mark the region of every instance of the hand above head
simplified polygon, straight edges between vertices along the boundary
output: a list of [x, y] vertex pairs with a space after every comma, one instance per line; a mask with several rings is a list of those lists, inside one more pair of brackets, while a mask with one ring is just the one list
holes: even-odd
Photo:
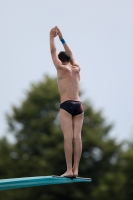
[[63, 37], [63, 36], [59, 28], [57, 26], [57, 33], [59, 37], [60, 41]]
[[55, 26], [55, 27], [51, 29], [50, 33], [50, 37], [56, 37], [58, 33], [57, 26]]

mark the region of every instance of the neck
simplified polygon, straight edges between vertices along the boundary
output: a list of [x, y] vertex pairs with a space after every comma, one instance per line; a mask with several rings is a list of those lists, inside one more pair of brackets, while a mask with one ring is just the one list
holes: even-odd
[[69, 62], [62, 62], [63, 65], [65, 65], [69, 64]]

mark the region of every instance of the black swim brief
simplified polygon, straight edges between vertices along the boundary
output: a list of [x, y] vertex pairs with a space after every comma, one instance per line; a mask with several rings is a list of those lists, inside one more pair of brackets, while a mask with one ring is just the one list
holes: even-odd
[[63, 109], [69, 113], [73, 116], [80, 114], [83, 112], [83, 107], [80, 101], [68, 100], [60, 104], [60, 108]]

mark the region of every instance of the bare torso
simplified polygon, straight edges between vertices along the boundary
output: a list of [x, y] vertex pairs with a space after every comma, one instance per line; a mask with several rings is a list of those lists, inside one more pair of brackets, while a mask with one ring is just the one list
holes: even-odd
[[60, 94], [61, 102], [61, 103], [67, 100], [73, 100], [80, 101], [79, 94], [79, 86], [80, 76], [79, 74], [80, 70], [79, 66], [73, 66], [69, 64], [65, 65], [61, 65], [63, 66], [61, 68], [57, 70], [58, 78], [58, 89]]

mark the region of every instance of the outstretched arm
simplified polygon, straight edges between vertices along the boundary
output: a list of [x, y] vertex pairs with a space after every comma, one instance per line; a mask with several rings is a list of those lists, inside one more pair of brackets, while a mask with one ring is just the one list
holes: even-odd
[[65, 51], [69, 53], [71, 57], [71, 64], [74, 65], [78, 65], [78, 64], [74, 58], [73, 54], [71, 50], [63, 38], [63, 36], [59, 28], [57, 26], [57, 30], [58, 32], [57, 33], [59, 37], [60, 41], [61, 40], [64, 47]]
[[50, 34], [50, 50], [53, 62], [56, 68], [59, 68], [61, 66], [61, 62], [58, 58], [56, 51], [56, 47], [54, 39], [54, 37], [58, 36], [57, 35], [57, 27], [55, 27], [51, 29]]

